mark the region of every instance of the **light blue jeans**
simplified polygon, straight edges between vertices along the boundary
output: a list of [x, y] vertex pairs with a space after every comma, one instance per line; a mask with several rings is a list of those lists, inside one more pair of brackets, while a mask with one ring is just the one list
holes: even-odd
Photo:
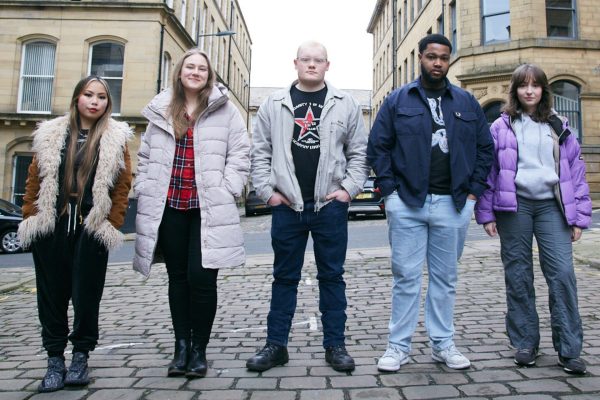
[[467, 230], [476, 201], [469, 200], [460, 212], [456, 209], [451, 195], [428, 195], [422, 208], [411, 207], [402, 202], [396, 191], [385, 198], [385, 206], [389, 230], [389, 238], [392, 254], [393, 285], [392, 290], [392, 310], [389, 325], [389, 342], [399, 347], [402, 351], [409, 353], [411, 349], [411, 338], [417, 326], [419, 315], [421, 286], [424, 262], [427, 261], [429, 278], [425, 304], [425, 322], [432, 348], [437, 351], [442, 350], [452, 345], [454, 332], [453, 317], [457, 276], [457, 263], [462, 254]]

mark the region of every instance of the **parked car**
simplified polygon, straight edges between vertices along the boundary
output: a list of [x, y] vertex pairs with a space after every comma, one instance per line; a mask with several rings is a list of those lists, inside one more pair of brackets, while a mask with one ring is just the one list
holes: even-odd
[[269, 205], [265, 203], [262, 199], [257, 196], [255, 190], [251, 189], [248, 193], [245, 200], [245, 215], [248, 216], [271, 213], [271, 209]]
[[22, 211], [20, 207], [5, 200], [0, 199], [0, 250], [5, 253], [15, 253], [22, 250], [20, 242], [17, 235], [18, 224], [22, 221]]
[[349, 219], [357, 215], [377, 215], [385, 217], [385, 213], [384, 200], [379, 191], [374, 187], [375, 177], [369, 177], [365, 184], [363, 189], [350, 203], [348, 211]]

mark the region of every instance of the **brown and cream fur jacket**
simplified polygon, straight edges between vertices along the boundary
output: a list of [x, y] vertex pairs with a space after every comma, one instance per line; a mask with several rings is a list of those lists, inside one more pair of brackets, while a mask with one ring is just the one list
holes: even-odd
[[[98, 160], [92, 190], [93, 206], [83, 221], [84, 229], [110, 250], [118, 246], [123, 242], [123, 234], [117, 229], [123, 224], [128, 202], [128, 196], [131, 186], [132, 177], [130, 159], [127, 143], [133, 136], [132, 131], [126, 123], [110, 119], [107, 130], [103, 132], [99, 144]], [[57, 201], [61, 189], [59, 179], [62, 154], [66, 142], [68, 130], [68, 115], [42, 122], [34, 132], [33, 149], [35, 155], [29, 168], [23, 207], [23, 220], [19, 226], [18, 233], [23, 246], [27, 247], [38, 238], [53, 232], [57, 217]]]

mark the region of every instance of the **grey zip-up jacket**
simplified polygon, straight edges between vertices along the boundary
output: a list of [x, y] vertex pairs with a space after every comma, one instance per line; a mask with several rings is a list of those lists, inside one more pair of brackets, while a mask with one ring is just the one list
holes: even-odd
[[[314, 190], [315, 212], [329, 202], [325, 197], [336, 190], [345, 189], [353, 199], [361, 190], [370, 170], [366, 162], [367, 133], [364, 125], [361, 108], [358, 102], [345, 92], [336, 89], [327, 82], [327, 93], [318, 128], [320, 139], [320, 156]], [[303, 211], [304, 205], [301, 190], [295, 172], [295, 167], [291, 150], [294, 126], [294, 114], [290, 92], [291, 86], [278, 91], [269, 96], [259, 108], [254, 125], [252, 137], [253, 143], [251, 155], [252, 163], [251, 172], [252, 182], [258, 196], [267, 202], [275, 191], [280, 192], [291, 202], [290, 207], [297, 211]]]

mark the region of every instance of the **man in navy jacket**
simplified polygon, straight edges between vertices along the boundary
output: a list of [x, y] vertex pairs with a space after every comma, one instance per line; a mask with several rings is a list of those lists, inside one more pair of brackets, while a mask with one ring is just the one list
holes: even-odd
[[425, 321], [430, 340], [433, 359], [455, 369], [470, 368], [470, 361], [456, 349], [453, 339], [454, 334], [453, 315], [458, 260], [462, 253], [467, 230], [475, 203], [486, 187], [486, 180], [493, 158], [493, 143], [485, 116], [479, 104], [471, 94], [449, 82], [447, 76], [452, 45], [444, 35], [432, 34], [419, 41], [420, 77], [390, 94], [383, 103], [373, 126], [368, 143], [367, 159], [377, 176], [376, 184], [385, 199], [392, 256], [393, 285], [392, 292], [392, 314], [390, 319], [388, 347], [384, 355], [379, 359], [378, 368], [384, 371], [396, 371], [408, 361], [411, 348], [411, 338], [418, 321], [423, 262], [427, 260], [429, 280], [425, 305]]

